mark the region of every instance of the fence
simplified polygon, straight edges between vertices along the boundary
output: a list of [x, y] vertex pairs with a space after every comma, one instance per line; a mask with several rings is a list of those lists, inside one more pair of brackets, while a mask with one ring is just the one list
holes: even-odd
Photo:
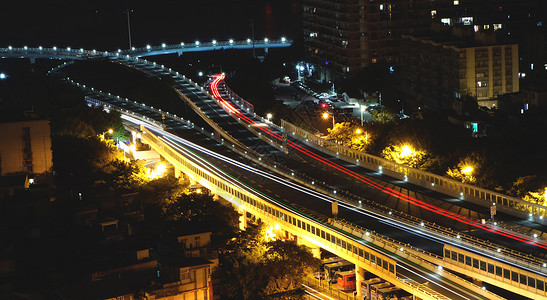
[[485, 207], [497, 206], [497, 210], [546, 225], [547, 207], [520, 199], [460, 182], [443, 176], [423, 171], [403, 165], [363, 152], [352, 149], [334, 142], [323, 139], [303, 129], [282, 119], [282, 128], [296, 138], [303, 139], [310, 144], [319, 150], [337, 157], [348, 162], [364, 167], [371, 170], [391, 176], [400, 180], [424, 187], [428, 189], [472, 202]]

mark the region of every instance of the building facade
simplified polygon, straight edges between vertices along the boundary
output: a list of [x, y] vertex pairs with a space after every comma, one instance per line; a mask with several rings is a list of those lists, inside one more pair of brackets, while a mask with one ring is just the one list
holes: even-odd
[[[526, 0], [352, 0], [303, 0], [303, 25], [306, 60], [318, 69], [327, 69], [333, 73], [345, 75], [357, 72], [368, 65], [376, 63], [386, 63], [390, 65], [399, 65], [401, 39], [402, 35], [420, 35], [427, 32], [432, 23], [467, 28], [476, 32], [496, 32], [501, 36], [511, 39], [513, 38], [520, 43], [526, 43], [527, 39], [536, 41], [540, 35], [535, 32], [544, 33], [546, 1]], [[544, 66], [544, 54], [540, 53], [546, 43], [530, 43], [529, 47], [523, 48], [523, 61], [536, 68]]]
[[21, 173], [27, 173], [29, 176], [51, 172], [53, 167], [50, 131], [50, 124], [48, 120], [21, 120], [23, 121], [4, 122], [0, 123], [0, 175], [4, 176]]
[[518, 48], [517, 44], [496, 43], [494, 35], [473, 34], [471, 40], [461, 34], [455, 34], [453, 29], [449, 37], [444, 33], [436, 33], [430, 36], [423, 37], [404, 35], [402, 39], [401, 66], [402, 87], [403, 99], [405, 106], [413, 110], [427, 109], [436, 110], [445, 110], [454, 108], [466, 97], [476, 98], [479, 102], [495, 99], [500, 95], [519, 92], [519, 61]]

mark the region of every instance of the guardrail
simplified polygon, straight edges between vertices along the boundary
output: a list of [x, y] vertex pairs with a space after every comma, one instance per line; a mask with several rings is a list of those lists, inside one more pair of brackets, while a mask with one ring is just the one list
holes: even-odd
[[[390, 218], [421, 229], [453, 238], [469, 247], [481, 252], [487, 251], [492, 256], [501, 257], [518, 265], [529, 267], [544, 273], [546, 263], [531, 256], [464, 234], [455, 231], [414, 217], [401, 212], [394, 212], [389, 208], [369, 200], [352, 194], [346, 191], [338, 191], [327, 184], [307, 175], [298, 173], [284, 165], [280, 165], [266, 157], [250, 149], [228, 134], [224, 130], [209, 119], [217, 135], [207, 132], [202, 128], [197, 128], [203, 133], [213, 137], [224, 144], [224, 140], [216, 136], [222, 136], [232, 143], [231, 149], [263, 166], [283, 175], [319, 192], [329, 194], [343, 202], [359, 207], [369, 209], [381, 214], [386, 218]], [[168, 118], [184, 123], [193, 128], [195, 125], [189, 121], [168, 112], [134, 101], [97, 90], [75, 82], [69, 78], [65, 78], [68, 82], [87, 91], [124, 101], [155, 112], [159, 115], [163, 114]], [[219, 104], [218, 100], [197, 84], [169, 68], [169, 72], [173, 75], [178, 76], [191, 84], [197, 89], [208, 95], [212, 99]], [[206, 121], [208, 118], [193, 102], [183, 95], [186, 102], [203, 117]], [[165, 69], [166, 68], [139, 58], [130, 58], [130, 60], [147, 64], [153, 67]], [[128, 110], [118, 109], [122, 112], [135, 114]], [[266, 138], [269, 143], [277, 144]], [[142, 116], [148, 120], [153, 119]], [[156, 125], [163, 126], [158, 122]], [[263, 141], [266, 136], [262, 135]], [[68, 64], [64, 62], [61, 66]], [[258, 137], [258, 132], [254, 132]]]
[[282, 127], [286, 132], [291, 133], [293, 137], [305, 140], [309, 144], [324, 152], [328, 153], [346, 161], [366, 168], [378, 172], [383, 173], [401, 180], [452, 196], [458, 199], [464, 199], [475, 203], [485, 207], [490, 207], [495, 204], [498, 210], [510, 214], [537, 222], [546, 225], [547, 207], [532, 203], [513, 197], [467, 184], [435, 174], [423, 171], [387, 160], [382, 158], [349, 148], [331, 141], [328, 141], [282, 119]]
[[[422, 254], [427, 254], [437, 260], [442, 259], [442, 257], [425, 252], [417, 248], [399, 242], [390, 238], [378, 234], [368, 230], [374, 239], [383, 240], [392, 245], [390, 248], [399, 249], [396, 247], [404, 247], [408, 250], [411, 250], [419, 255], [417, 255], [410, 257], [413, 261], [424, 263], [423, 260]], [[91, 98], [85, 98], [90, 102], [113, 109], [116, 109], [123, 113], [129, 113], [133, 115], [138, 115], [131, 111], [114, 107], [108, 103]], [[248, 155], [247, 151], [243, 152], [238, 146], [234, 150], [244, 156], [251, 159], [257, 163], [263, 165], [266, 163], [267, 159], [264, 161], [259, 157], [252, 155]], [[334, 226], [345, 231], [349, 228], [360, 228], [352, 224], [346, 222], [341, 226]], [[202, 128], [195, 128], [207, 136], [211, 136], [219, 141], [219, 136], [212, 133], [209, 133]], [[140, 116], [150, 122], [152, 122], [159, 126], [163, 126], [160, 122], [152, 120], [148, 117]], [[161, 113], [162, 111], [148, 107], [142, 104], [136, 104], [142, 107], [156, 112], [157, 113]], [[119, 100], [119, 97], [108, 94], [101, 94], [101, 95]], [[422, 289], [418, 286], [417, 288], [423, 293], [429, 294], [427, 290]], [[430, 269], [434, 270], [435, 266], [430, 263], [428, 263]], [[356, 233], [353, 229], [348, 232], [354, 234]], [[404, 279], [405, 284], [408, 284], [408, 279]], [[367, 229], [361, 228], [360, 231], [364, 232]], [[132, 101], [127, 101], [130, 103], [135, 103]], [[174, 115], [167, 114], [171, 117]], [[387, 215], [391, 216], [391, 212]], [[337, 222], [343, 222], [342, 220]]]
[[248, 39], [244, 41], [237, 41], [233, 40], [223, 41], [218, 41], [214, 40], [207, 42], [197, 41], [189, 43], [182, 42], [178, 44], [163, 44], [154, 46], [148, 45], [144, 47], [133, 48], [124, 50], [118, 50], [121, 54], [142, 55], [151, 52], [166, 51], [177, 50], [181, 52], [188, 51], [194, 51], [200, 48], [216, 48], [220, 49], [231, 48], [262, 48], [289, 47], [293, 41], [285, 38], [271, 40], [266, 38], [262, 40], [254, 40]]
[[[389, 247], [395, 253], [420, 266], [432, 272], [442, 272], [443, 276], [463, 286], [470, 285], [474, 287], [475, 291], [488, 299], [496, 299], [501, 297], [489, 291], [483, 290], [478, 286], [464, 279], [445, 270], [437, 268], [439, 267], [431, 262], [443, 263], [443, 257], [417, 248], [408, 244], [404, 244], [389, 237], [376, 233], [373, 234], [368, 230], [360, 226], [347, 222], [344, 220], [332, 220], [331, 225], [344, 231], [354, 235], [379, 246], [385, 249]], [[418, 288], [423, 292], [432, 296], [435, 297], [434, 291], [427, 287], [419, 286]]]

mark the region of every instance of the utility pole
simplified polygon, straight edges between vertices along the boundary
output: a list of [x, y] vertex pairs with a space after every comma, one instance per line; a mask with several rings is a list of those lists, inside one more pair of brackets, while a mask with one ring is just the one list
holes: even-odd
[[132, 11], [134, 10], [128, 9], [124, 12], [127, 14], [127, 20], [128, 32], [129, 48], [131, 51], [132, 47], [131, 33], [130, 22], [130, 13], [134, 12]]

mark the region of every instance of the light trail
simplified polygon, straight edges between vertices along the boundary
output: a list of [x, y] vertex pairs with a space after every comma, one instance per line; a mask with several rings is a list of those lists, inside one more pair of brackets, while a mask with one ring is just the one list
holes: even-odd
[[[545, 249], [547, 249], [547, 243], [524, 237], [509, 231], [494, 227], [488, 224], [483, 224], [477, 221], [441, 208], [425, 202], [387, 187], [381, 185], [357, 173], [337, 164], [331, 162], [327, 159], [287, 139], [287, 145], [306, 155], [330, 166], [358, 180], [367, 184], [372, 187], [382, 191], [387, 194], [435, 213], [474, 227], [510, 238], [522, 242]], [[217, 75], [210, 85], [210, 89], [213, 95], [228, 111], [237, 116], [249, 124], [255, 124], [255, 121], [241, 113], [223, 98], [218, 90], [218, 84], [226, 77], [223, 75]], [[270, 135], [279, 141], [283, 140], [280, 134], [276, 133], [268, 127], [257, 126], [257, 128]]]
[[[158, 127], [157, 132], [163, 136], [162, 140], [166, 143], [177, 149], [181, 149], [180, 145], [175, 144], [178, 143], [201, 152], [232, 165], [271, 180], [287, 187], [298, 191], [323, 201], [331, 203], [335, 201], [339, 203], [339, 206], [357, 213], [377, 220], [382, 223], [414, 234], [421, 237], [437, 243], [453, 245], [466, 250], [481, 255], [485, 254], [472, 248], [453, 241], [450, 238], [446, 240], [413, 227], [406, 224], [401, 221], [390, 219], [381, 213], [375, 211], [354, 206], [340, 201], [332, 196], [319, 192], [315, 190], [299, 184], [285, 178], [251, 166], [220, 154], [170, 133], [164, 131]], [[495, 258], [495, 259], [514, 266], [536, 273], [538, 271], [529, 268], [517, 265], [512, 262]], [[215, 173], [217, 167], [191, 152], [192, 157], [196, 157], [206, 164], [210, 166]], [[252, 189], [251, 191], [256, 195], [263, 198], [263, 194]], [[272, 201], [269, 197], [263, 199], [270, 202], [280, 203], [274, 200]], [[231, 183], [233, 181], [230, 176]]]
[[[288, 209], [302, 217], [319, 224], [324, 225], [325, 224], [305, 214], [301, 213], [288, 205], [286, 205], [258, 191], [235, 178], [230, 175], [199, 155], [191, 151], [184, 146], [190, 146], [196, 150], [201, 151], [218, 159], [234, 165], [247, 171], [259, 174], [279, 183], [285, 183], [286, 186], [320, 199], [327, 201], [332, 201], [337, 200], [329, 196], [323, 195], [306, 187], [302, 187], [286, 179], [246, 165], [183, 139], [159, 129], [156, 133], [162, 135], [161, 140], [185, 155], [199, 161], [201, 166], [232, 184], [250, 192], [266, 201], [280, 205]], [[407, 265], [404, 269], [421, 278], [428, 278], [415, 271], [412, 271], [413, 268], [419, 269], [426, 274], [433, 277], [429, 279], [432, 283], [465, 299], [473, 299], [463, 296], [452, 288], [462, 291], [460, 287], [451, 285], [445, 277], [437, 278], [438, 274], [406, 260], [394, 253], [385, 250], [358, 237], [344, 232], [330, 225], [326, 224], [334, 229], [338, 230], [341, 234], [363, 245], [374, 248], [387, 256], [399, 261], [398, 266]], [[359, 211], [354, 207], [347, 205], [342, 205], [349, 209], [365, 214], [364, 211]], [[184, 144], [183, 146], [171, 141], [171, 139]], [[380, 220], [382, 216], [376, 216], [368, 215]], [[467, 290], [468, 294], [474, 292]], [[479, 294], [478, 298], [483, 298]]]

